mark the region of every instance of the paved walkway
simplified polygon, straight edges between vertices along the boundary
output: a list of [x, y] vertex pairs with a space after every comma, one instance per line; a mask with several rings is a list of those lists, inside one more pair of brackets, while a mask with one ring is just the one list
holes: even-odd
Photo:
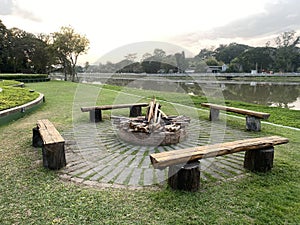
[[[149, 155], [154, 152], [160, 152], [220, 142], [249, 138], [253, 137], [252, 133], [234, 130], [221, 124], [213, 124], [208, 121], [192, 121], [188, 129], [189, 136], [187, 140], [176, 145], [151, 147], [147, 146], [136, 146], [120, 141], [116, 133], [115, 129], [110, 120], [104, 120], [106, 121], [95, 124], [86, 121], [75, 125], [73, 131], [64, 132], [63, 135], [66, 140], [66, 154], [67, 166], [61, 172], [62, 178], [85, 184], [106, 187], [110, 186], [140, 188], [147, 186], [154, 187], [158, 185], [164, 184], [167, 178], [167, 169], [161, 170], [153, 169], [150, 162]], [[201, 183], [214, 182], [234, 178], [244, 173], [243, 164], [243, 159], [244, 153], [238, 153], [220, 157], [201, 160], [200, 166], [201, 170]]]

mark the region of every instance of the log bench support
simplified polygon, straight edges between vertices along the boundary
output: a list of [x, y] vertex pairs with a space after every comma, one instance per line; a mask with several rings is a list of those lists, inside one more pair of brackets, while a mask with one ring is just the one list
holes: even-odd
[[33, 128], [33, 132], [32, 143], [33, 147], [42, 147], [42, 151], [43, 165], [46, 168], [53, 170], [57, 170], [62, 168], [66, 165], [65, 150], [65, 141], [50, 121], [46, 119], [37, 121], [37, 126]]
[[94, 123], [102, 121], [102, 113], [101, 109], [92, 109], [94, 110], [90, 110], [89, 113], [90, 118], [90, 122], [94, 122]]
[[134, 117], [141, 116], [142, 114], [142, 107], [148, 106], [148, 103], [135, 103], [133, 104], [129, 104], [111, 105], [96, 106], [90, 107], [81, 107], [81, 111], [84, 112], [89, 112], [90, 122], [95, 122], [93, 123], [101, 122], [102, 120], [102, 110], [108, 110], [124, 108], [130, 108], [129, 117]]
[[257, 117], [251, 116], [246, 116], [246, 129], [249, 131], [261, 131], [261, 119]]
[[267, 172], [271, 170], [273, 166], [274, 152], [274, 146], [277, 145], [288, 143], [288, 139], [278, 136], [269, 136], [271, 137], [255, 138], [242, 140], [217, 144], [211, 145], [193, 147], [193, 148], [182, 149], [150, 154], [150, 159], [152, 164], [155, 169], [163, 169], [169, 166], [168, 179], [168, 184], [173, 190], [198, 191], [200, 184], [200, 178], [199, 159], [215, 157], [238, 152], [245, 151], [244, 164], [244, 168], [253, 172]]
[[140, 106], [131, 106], [130, 108], [130, 112], [129, 117], [137, 117], [142, 115], [142, 107]]
[[210, 108], [210, 112], [209, 119], [211, 121], [218, 121], [219, 119], [220, 110], [214, 108]]
[[194, 163], [189, 163], [183, 166], [181, 165], [173, 165], [169, 167], [168, 176], [168, 184], [171, 188], [175, 190], [179, 190], [195, 192], [199, 189], [200, 185], [200, 163], [198, 162], [192, 162]]
[[270, 171], [273, 167], [274, 151], [274, 147], [268, 147], [270, 148], [255, 150], [245, 152], [244, 163], [244, 168], [250, 171], [257, 172], [266, 172]]
[[210, 108], [209, 120], [212, 121], [218, 121], [219, 119], [220, 110], [237, 113], [239, 114], [246, 115], [246, 129], [249, 131], [260, 131], [261, 129], [261, 119], [268, 119], [270, 115], [271, 114], [260, 112], [259, 112], [237, 108], [220, 105], [213, 104], [207, 103], [202, 103], [201, 106]]

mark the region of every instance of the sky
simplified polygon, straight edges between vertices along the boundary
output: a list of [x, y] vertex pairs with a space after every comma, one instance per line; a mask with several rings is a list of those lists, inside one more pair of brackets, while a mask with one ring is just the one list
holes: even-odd
[[197, 54], [203, 48], [217, 47], [221, 44], [228, 44], [234, 42], [258, 46], [265, 45], [266, 41], [271, 41], [282, 32], [293, 30], [300, 31], [300, 0], [294, 0], [172, 0], [103, 0], [0, 0], [0, 19], [7, 28], [16, 27], [35, 34], [44, 33], [48, 34], [58, 31], [63, 26], [72, 26], [76, 32], [86, 36], [90, 42], [90, 48], [87, 54], [79, 57], [79, 64], [83, 64], [87, 61], [91, 64], [108, 61], [117, 61], [123, 58], [126, 54], [138, 52], [138, 56], [147, 52], [152, 53], [154, 48], [166, 48], [166, 53], [173, 54], [171, 45], [186, 50], [191, 56]]

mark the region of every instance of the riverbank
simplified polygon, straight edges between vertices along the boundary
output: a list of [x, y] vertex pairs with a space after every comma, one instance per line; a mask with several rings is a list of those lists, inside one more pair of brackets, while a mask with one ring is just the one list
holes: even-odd
[[[1, 224], [274, 224], [297, 224], [300, 219], [300, 170], [299, 131], [263, 124], [263, 130], [259, 135], [280, 135], [290, 139], [290, 143], [275, 148], [274, 169], [266, 174], [247, 173], [246, 176], [223, 182], [207, 183], [198, 193], [189, 193], [174, 191], [164, 187], [158, 190], [152, 190], [106, 189], [97, 189], [90, 187], [82, 186], [60, 180], [56, 172], [45, 170], [41, 165], [41, 150], [31, 147], [31, 141], [32, 129], [37, 119], [48, 118], [54, 123], [58, 130], [62, 132], [72, 128], [72, 111], [76, 94], [82, 94], [83, 101], [88, 96], [78, 92], [78, 84], [67, 82], [52, 82], [45, 83], [37, 83], [27, 85], [32, 89], [45, 94], [47, 100], [43, 106], [33, 113], [29, 114], [17, 121], [0, 127], [0, 137], [2, 144], [0, 151], [0, 192], [0, 218]], [[161, 99], [169, 101], [174, 101], [181, 104], [186, 103], [187, 96], [180, 94], [147, 91], [141, 90], [132, 90], [114, 86], [101, 89], [99, 103], [111, 104], [121, 95], [118, 91], [150, 97], [154, 94]], [[244, 120], [227, 117], [226, 121], [227, 125], [236, 129], [244, 129]], [[89, 90], [98, 96], [100, 86], [86, 85]], [[164, 111], [169, 114], [174, 112], [174, 106], [164, 104]], [[208, 111], [199, 110], [199, 116], [207, 119]], [[198, 105], [201, 99], [193, 99], [191, 104]], [[282, 111], [281, 117], [288, 111]], [[292, 116], [289, 120], [297, 120]]]
[[[170, 92], [154, 91], [155, 90], [150, 91], [148, 90], [124, 87], [118, 86], [106, 85], [104, 86], [106, 89], [113, 90], [123, 92], [128, 94], [146, 97], [153, 96], [157, 96], [158, 99], [162, 100], [167, 99], [171, 102], [189, 106], [201, 109], [201, 103], [209, 101], [212, 103], [225, 104], [228, 106], [247, 109], [261, 112], [270, 113], [271, 115], [267, 122], [293, 127], [300, 128], [300, 112], [295, 110], [290, 110], [286, 108], [276, 107], [272, 107], [256, 104], [254, 104], [238, 101], [225, 100], [223, 95], [223, 99], [211, 98], [207, 99], [207, 96], [201, 96], [191, 95], [183, 93]], [[228, 114], [234, 115], [232, 112]], [[206, 114], [202, 117], [205, 118]]]
[[[78, 75], [78, 78], [81, 83], [108, 84], [122, 86], [130, 86], [147, 90], [170, 91], [182, 93], [188, 93], [192, 95], [205, 95], [204, 91], [207, 89], [214, 89], [219, 91], [222, 96], [217, 96], [218, 98], [223, 97], [227, 100], [234, 100], [268, 106], [278, 106], [283, 108], [287, 108], [295, 110], [300, 110], [300, 76], [297, 74], [282, 74], [270, 75], [266, 74], [262, 75], [240, 74], [134, 74], [84, 73]], [[64, 80], [64, 78], [61, 74], [52, 75], [52, 79]], [[227, 75], [232, 77], [227, 78]]]

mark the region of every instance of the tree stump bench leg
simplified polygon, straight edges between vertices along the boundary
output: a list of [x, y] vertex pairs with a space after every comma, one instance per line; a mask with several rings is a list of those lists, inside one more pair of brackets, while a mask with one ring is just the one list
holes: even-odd
[[270, 171], [273, 166], [274, 152], [274, 147], [272, 147], [268, 148], [259, 150], [250, 150], [245, 152], [244, 164], [244, 168], [254, 172], [265, 172]]
[[34, 127], [36, 128], [33, 128], [32, 144], [33, 147], [42, 147], [43, 145], [43, 141], [40, 135], [38, 127]]
[[98, 122], [102, 121], [102, 113], [100, 109], [94, 109], [96, 110], [91, 110], [90, 113], [90, 122]]
[[210, 108], [210, 113], [209, 120], [212, 121], [218, 121], [219, 119], [219, 110], [218, 109]]
[[168, 178], [168, 184], [172, 189], [177, 190], [181, 190], [194, 192], [199, 190], [200, 184], [200, 175], [199, 162], [192, 162], [194, 163], [189, 163], [183, 166], [181, 165], [174, 165], [169, 167]]
[[60, 142], [62, 143], [57, 143], [53, 144], [45, 145], [42, 147], [43, 165], [46, 168], [53, 170], [57, 170], [63, 168], [65, 165], [66, 167], [66, 162], [65, 153], [64, 142]]
[[141, 116], [142, 114], [142, 107], [140, 106], [133, 106], [131, 107], [130, 108], [130, 112], [129, 117], [134, 117]]
[[260, 131], [261, 129], [261, 119], [258, 118], [253, 116], [246, 116], [246, 129], [249, 131]]

